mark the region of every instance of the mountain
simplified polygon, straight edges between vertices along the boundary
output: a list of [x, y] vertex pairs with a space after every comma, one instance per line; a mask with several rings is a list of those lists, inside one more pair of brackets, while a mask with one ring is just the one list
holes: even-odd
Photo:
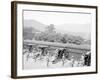
[[[72, 23], [65, 23], [67, 24], [55, 25], [54, 25], [56, 32], [64, 34], [69, 34], [77, 36], [80, 36], [84, 38], [85, 39], [86, 39], [90, 40], [91, 38], [91, 25], [89, 24], [84, 24], [78, 23], [80, 24]], [[38, 21], [31, 19], [33, 20], [24, 20], [24, 32], [28, 32], [26, 33], [30, 32], [28, 33], [38, 32], [45, 31], [45, 28], [48, 26]]]
[[69, 34], [77, 36], [80, 36], [84, 38], [85, 39], [90, 39], [91, 37], [91, 25], [89, 24], [80, 24], [82, 23], [78, 24], [74, 24], [76, 23], [70, 24], [72, 23], [66, 23], [68, 24], [55, 25], [56, 31], [57, 32], [65, 34]]
[[86, 33], [84, 32], [89, 33], [91, 32], [91, 25], [89, 24], [80, 24], [82, 23], [78, 24], [72, 23], [73, 24], [69, 23], [66, 23], [68, 24], [55, 25], [56, 28], [60, 30], [63, 30], [64, 32], [68, 32], [66, 31], [71, 32], [77, 32]]
[[25, 27], [29, 28], [33, 28], [34, 30], [43, 31], [45, 30], [46, 25], [39, 22], [35, 20], [24, 20], [24, 28], [27, 28]]
[[41, 32], [33, 27], [24, 27], [23, 31], [29, 33], [30, 33]]

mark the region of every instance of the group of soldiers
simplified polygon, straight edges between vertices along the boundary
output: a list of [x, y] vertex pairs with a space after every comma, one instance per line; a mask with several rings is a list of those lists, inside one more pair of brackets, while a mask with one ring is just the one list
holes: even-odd
[[[48, 56], [47, 60], [49, 63], [50, 59], [49, 61], [50, 56], [55, 56], [55, 58], [52, 62], [52, 64], [56, 64], [56, 63], [60, 61], [58, 60], [62, 60], [63, 61], [67, 59], [70, 59], [70, 60], [73, 59], [73, 63], [74, 65], [74, 60], [72, 56], [71, 59], [69, 57], [70, 54], [66, 48], [57, 48], [56, 52], [56, 56], [55, 53], [52, 52], [51, 54], [49, 49], [48, 51], [46, 47], [38, 47], [39, 53], [38, 51], [38, 55], [37, 53], [34, 57], [35, 61], [39, 56], [41, 59], [41, 56]], [[91, 52], [86, 52], [88, 53], [83, 53], [81, 56], [81, 61], [82, 59], [83, 63], [82, 62], [83, 66], [90, 66], [91, 64]], [[28, 51], [27, 60], [29, 56], [29, 53], [34, 53], [32, 52], [33, 50], [32, 44], [31, 46], [30, 44]], [[53, 53], [53, 54], [52, 55], [52, 53]]]

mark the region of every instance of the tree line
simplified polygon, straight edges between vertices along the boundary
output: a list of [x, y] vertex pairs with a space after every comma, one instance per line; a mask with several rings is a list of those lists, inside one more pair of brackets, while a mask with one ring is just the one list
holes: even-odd
[[26, 33], [24, 30], [24, 36], [23, 34], [25, 40], [26, 39], [31, 39], [32, 40], [33, 39], [39, 41], [43, 41], [52, 42], [65, 43], [70, 43], [79, 45], [82, 44], [90, 44], [90, 40], [86, 40], [80, 36], [78, 36], [70, 35], [66, 33], [64, 34], [56, 32], [56, 30], [54, 26], [54, 24], [51, 24], [45, 28], [45, 31], [41, 32], [40, 31], [38, 32], [33, 31], [32, 33], [32, 29], [31, 27], [30, 31], [26, 31]]

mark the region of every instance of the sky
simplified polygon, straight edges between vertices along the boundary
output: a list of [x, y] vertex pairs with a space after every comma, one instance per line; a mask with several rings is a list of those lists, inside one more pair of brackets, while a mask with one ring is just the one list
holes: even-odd
[[64, 32], [66, 27], [65, 26], [59, 27], [57, 27], [60, 25], [69, 24], [75, 25], [73, 24], [78, 25], [78, 24], [81, 25], [85, 25], [84, 29], [83, 26], [81, 28], [77, 27], [79, 28], [75, 27], [70, 26], [72, 27], [67, 27], [72, 29], [69, 30], [73, 30], [74, 32], [74, 30], [82, 32], [90, 32], [91, 28], [91, 24], [90, 26], [91, 22], [91, 14], [86, 14], [80, 13], [82, 14], [78, 13], [74, 13], [68, 12], [63, 13], [59, 12], [46, 12], [40, 11], [42, 12], [38, 11], [24, 11], [24, 16], [23, 14], [24, 20], [32, 20], [32, 19], [40, 22], [46, 25], [54, 24], [55, 25], [59, 25], [58, 26], [54, 26], [56, 27], [55, 28], [60, 30], [61, 28], [62, 32], [64, 29]]

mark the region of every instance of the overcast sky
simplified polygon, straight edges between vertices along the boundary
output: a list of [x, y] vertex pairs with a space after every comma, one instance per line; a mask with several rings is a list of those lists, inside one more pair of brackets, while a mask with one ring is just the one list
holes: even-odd
[[[78, 13], [69, 13], [65, 12], [67, 13], [53, 12], [47, 12], [33, 11], [24, 11], [24, 15], [22, 16], [24, 16], [24, 20], [32, 20], [32, 19], [40, 22], [46, 25], [54, 24], [55, 25], [70, 24], [83, 24], [87, 25], [84, 27], [84, 31], [83, 30], [83, 28], [74, 29], [81, 32], [82, 31], [83, 32], [88, 32], [89, 31], [90, 33], [91, 24], [90, 26], [91, 22], [91, 14], [84, 14], [80, 13], [82, 14]], [[54, 26], [59, 29], [65, 30], [65, 26], [59, 27]], [[73, 28], [75, 28], [74, 26]]]

